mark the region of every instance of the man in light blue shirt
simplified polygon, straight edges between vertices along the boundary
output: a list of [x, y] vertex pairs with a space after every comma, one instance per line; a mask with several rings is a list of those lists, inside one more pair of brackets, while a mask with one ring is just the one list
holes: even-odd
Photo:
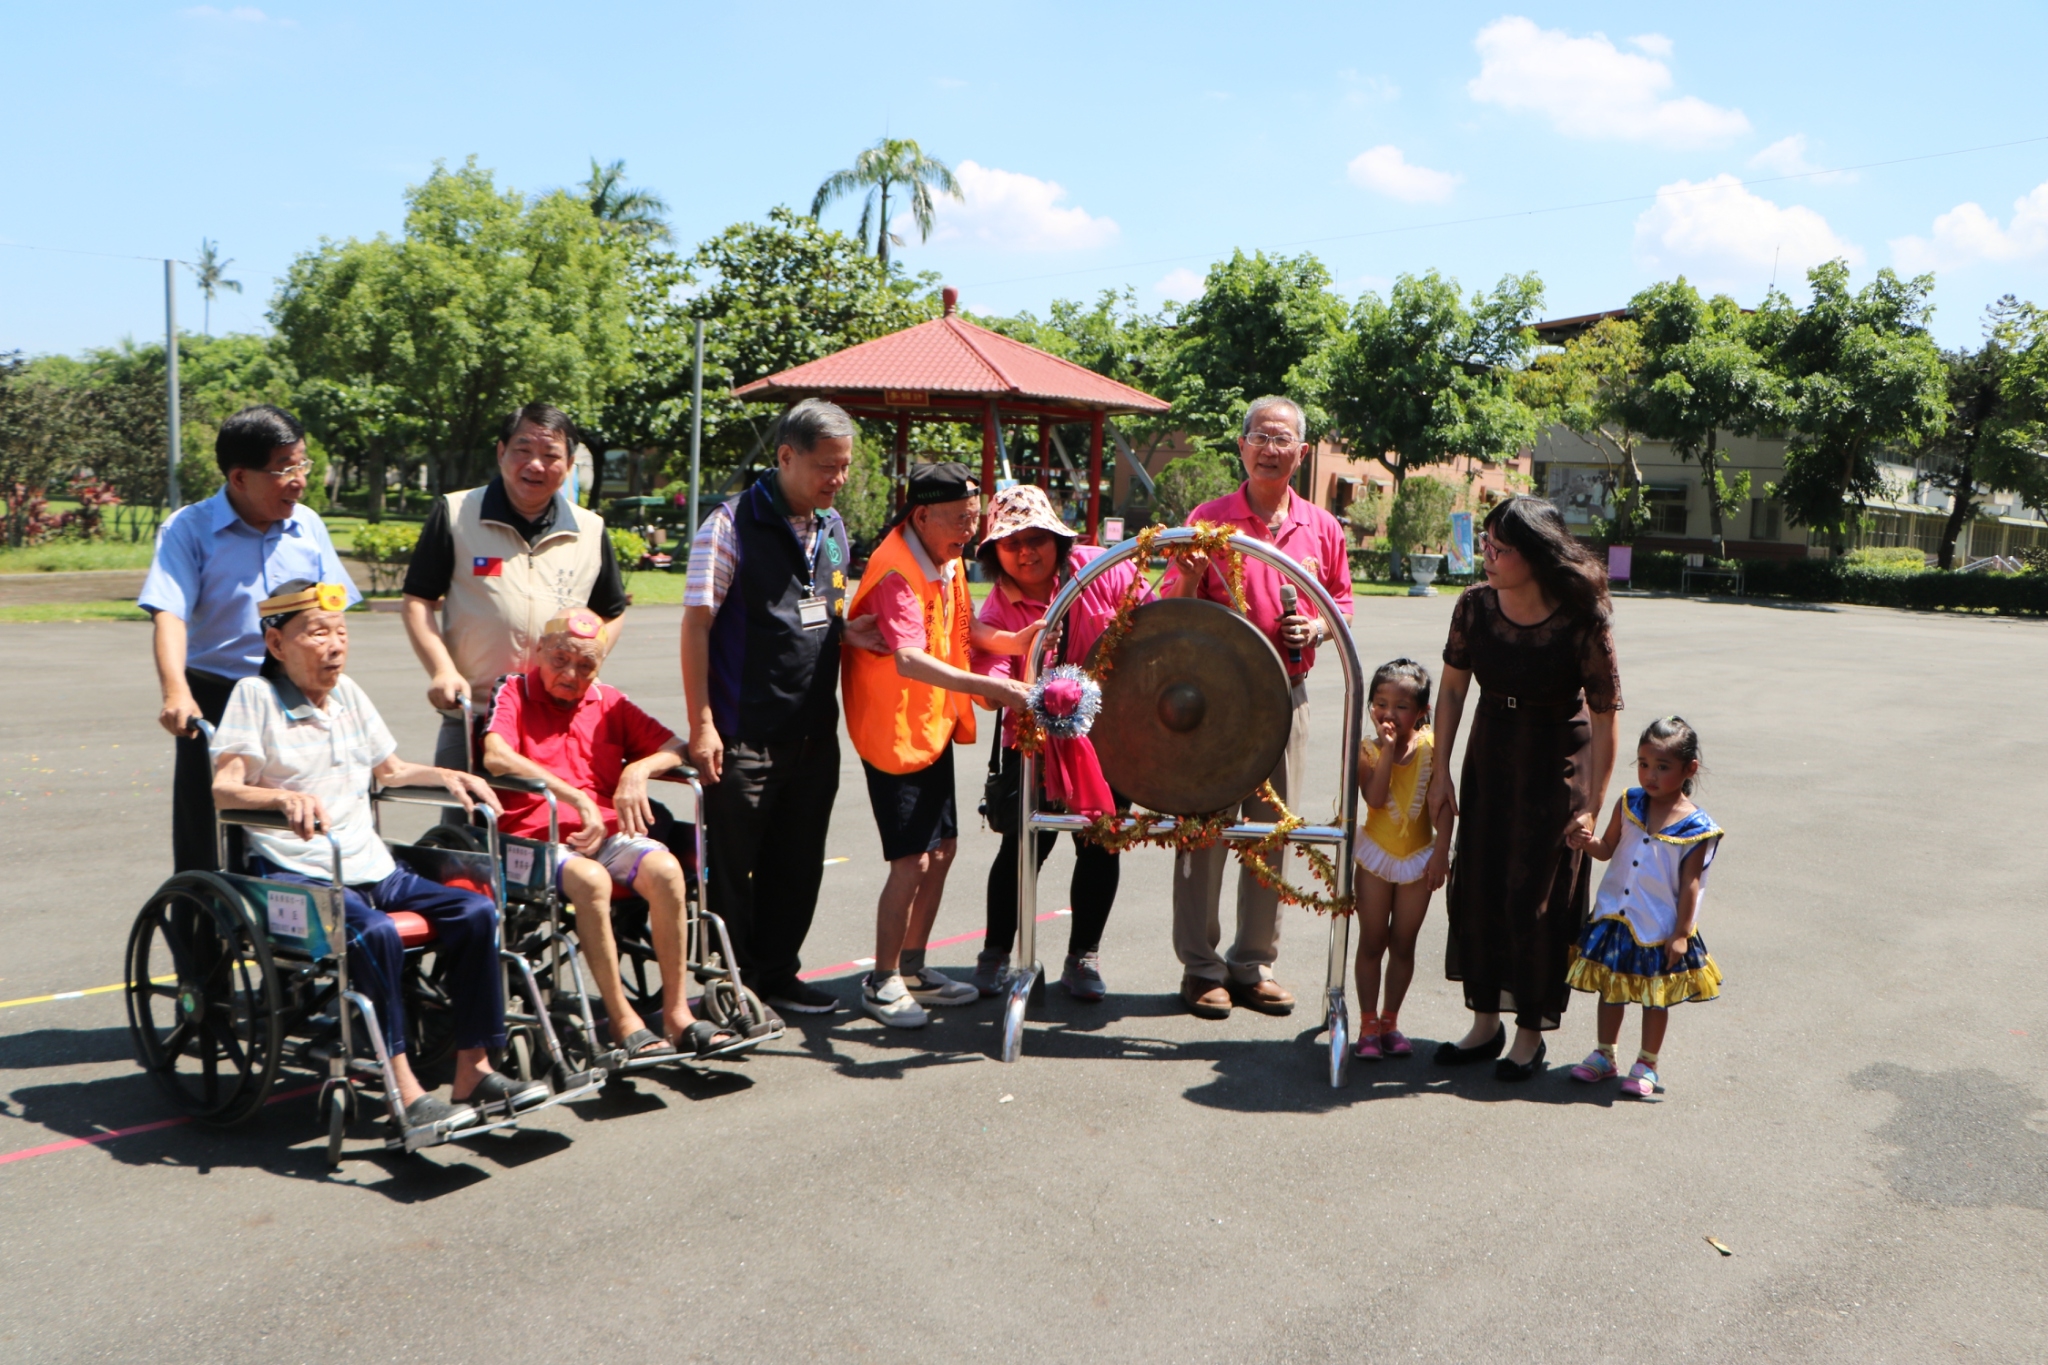
[[192, 725], [197, 716], [218, 724], [236, 682], [257, 673], [266, 653], [256, 607], [280, 585], [295, 579], [346, 584], [352, 604], [360, 599], [318, 514], [300, 505], [310, 471], [303, 426], [294, 415], [273, 405], [246, 407], [222, 424], [214, 448], [225, 483], [214, 496], [174, 512], [159, 530], [153, 561], [137, 604], [153, 616], [154, 653], [163, 698], [159, 721], [178, 740], [173, 789], [173, 841], [175, 870], [218, 870], [208, 745]]

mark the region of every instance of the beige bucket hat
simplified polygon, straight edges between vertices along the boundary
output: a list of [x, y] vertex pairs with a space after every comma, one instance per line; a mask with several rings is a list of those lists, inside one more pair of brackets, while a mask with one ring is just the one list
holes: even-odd
[[1032, 484], [1020, 484], [999, 492], [991, 502], [989, 528], [982, 543], [991, 544], [1028, 529], [1040, 529], [1073, 542], [1079, 534], [1060, 519], [1043, 489]]

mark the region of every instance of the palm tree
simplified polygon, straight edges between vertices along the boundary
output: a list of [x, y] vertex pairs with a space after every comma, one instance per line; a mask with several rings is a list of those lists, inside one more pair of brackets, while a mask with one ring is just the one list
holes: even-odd
[[196, 276], [199, 289], [204, 299], [203, 322], [205, 336], [210, 336], [210, 307], [219, 290], [228, 290], [241, 294], [243, 287], [240, 281], [224, 278], [224, 271], [235, 262], [231, 259], [219, 259], [216, 243], [202, 237], [202, 246], [197, 263], [191, 266]]
[[590, 176], [583, 186], [593, 216], [642, 241], [670, 241], [671, 231], [665, 217], [670, 207], [661, 196], [650, 190], [625, 188], [625, 164], [622, 158], [603, 166], [593, 156]]
[[832, 200], [866, 191], [858, 233], [864, 245], [880, 198], [875, 251], [886, 271], [890, 245], [904, 246], [905, 240], [889, 229], [889, 200], [892, 187], [908, 186], [912, 216], [919, 230], [920, 242], [928, 240], [933, 224], [933, 189], [959, 200], [963, 195], [948, 165], [924, 154], [916, 140], [884, 138], [857, 156], [852, 168], [833, 173], [822, 183], [814, 197], [810, 215], [816, 218]]

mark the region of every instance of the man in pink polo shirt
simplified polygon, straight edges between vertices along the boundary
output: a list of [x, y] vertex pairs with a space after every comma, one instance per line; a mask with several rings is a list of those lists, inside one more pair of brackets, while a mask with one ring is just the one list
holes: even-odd
[[[1220, 955], [1219, 905], [1228, 849], [1221, 845], [1183, 855], [1174, 880], [1174, 942], [1183, 970], [1182, 999], [1192, 1013], [1203, 1018], [1226, 1018], [1235, 1002], [1270, 1015], [1290, 1014], [1296, 998], [1272, 976], [1279, 935], [1278, 896], [1241, 867], [1238, 881], [1236, 938], [1227, 955]], [[1284, 396], [1255, 399], [1246, 412], [1238, 448], [1249, 478], [1237, 491], [1194, 508], [1186, 523], [1222, 523], [1243, 534], [1268, 541], [1303, 565], [1326, 588], [1349, 624], [1352, 600], [1346, 536], [1335, 516], [1293, 493], [1290, 482], [1306, 452], [1304, 413]], [[1282, 576], [1261, 561], [1246, 560], [1243, 584], [1249, 619], [1271, 638], [1289, 670], [1293, 703], [1292, 729], [1282, 760], [1269, 779], [1283, 802], [1298, 796], [1309, 718], [1306, 677], [1315, 662], [1316, 642], [1335, 636], [1338, 625], [1321, 617], [1305, 597], [1290, 614], [1281, 603]], [[1192, 555], [1170, 572], [1162, 587], [1168, 595], [1193, 596], [1232, 605], [1221, 570]], [[1267, 822], [1278, 817], [1263, 801], [1244, 801], [1241, 819]]]

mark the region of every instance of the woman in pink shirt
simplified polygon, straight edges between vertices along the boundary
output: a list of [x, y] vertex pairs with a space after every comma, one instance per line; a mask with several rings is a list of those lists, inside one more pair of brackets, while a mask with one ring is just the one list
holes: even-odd
[[[1077, 570], [1106, 551], [1076, 546], [1077, 534], [1057, 517], [1045, 493], [1034, 485], [1017, 485], [998, 494], [990, 507], [990, 528], [977, 553], [994, 584], [978, 616], [982, 624], [1001, 632], [1025, 632], [1042, 622], [1053, 600]], [[1098, 1001], [1107, 993], [1098, 963], [1101, 937], [1119, 885], [1118, 856], [1076, 836], [1076, 862], [1070, 887], [1071, 929], [1062, 983], [1077, 1000]], [[1016, 859], [1020, 842], [1013, 805], [1000, 849], [990, 869], [987, 896], [987, 929], [972, 982], [986, 997], [1004, 987], [1018, 920]], [[1064, 617], [1061, 641], [1048, 656], [1048, 662], [1084, 663], [1141, 566], [1134, 559], [1118, 565], [1089, 583]], [[1021, 766], [1014, 714], [1005, 713], [998, 741], [999, 768], [1012, 792]], [[973, 672], [996, 677], [1022, 677], [1025, 656], [993, 653], [977, 648], [970, 659]], [[1038, 834], [1035, 853], [1041, 867], [1057, 840], [1055, 834]], [[1149, 588], [1140, 587], [1143, 600], [1151, 596]]]

